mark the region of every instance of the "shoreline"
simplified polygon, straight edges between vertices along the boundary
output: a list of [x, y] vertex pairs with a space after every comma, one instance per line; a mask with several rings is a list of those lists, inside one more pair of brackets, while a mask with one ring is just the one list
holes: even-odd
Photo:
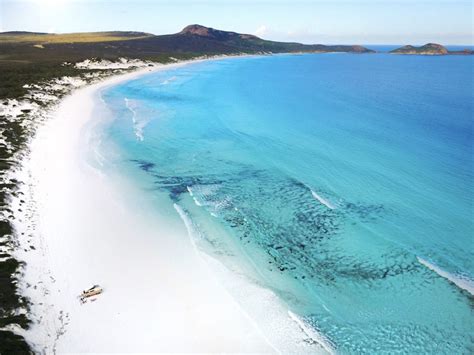
[[[42, 353], [85, 352], [176, 352], [279, 352], [281, 348], [290, 351], [294, 345], [281, 339], [289, 330], [295, 338], [305, 332], [290, 318], [282, 307], [270, 318], [279, 325], [266, 324], [262, 329], [222, 283], [223, 277], [217, 277], [216, 269], [228, 279], [230, 272], [197, 250], [190, 239], [188, 227], [182, 223], [171, 222], [148, 206], [145, 196], [123, 178], [106, 176], [86, 161], [86, 156], [90, 149], [90, 135], [97, 117], [97, 100], [101, 90], [155, 71], [164, 70], [188, 64], [183, 62], [151, 68], [147, 67], [133, 72], [114, 76], [76, 90], [62, 99], [53, 112], [52, 117], [39, 127], [29, 146], [30, 152], [20, 173], [27, 182], [24, 192], [29, 205], [23, 218], [15, 224], [21, 247], [16, 254], [18, 258], [26, 262], [20, 284], [21, 293], [31, 300], [30, 311], [33, 322], [30, 329], [18, 331], [36, 351]], [[81, 305], [77, 295], [94, 284], [100, 284], [105, 290], [95, 301]], [[275, 297], [272, 292], [250, 285], [251, 292], [261, 292], [267, 297]], [[34, 249], [27, 250], [26, 235], [34, 235]], [[32, 229], [25, 228], [25, 220], [32, 221]], [[253, 309], [257, 310], [258, 303], [255, 299]], [[240, 281], [240, 287], [249, 286]]]
[[[19, 254], [20, 259], [26, 261], [22, 281], [25, 285], [42, 284], [34, 290], [27, 286], [21, 291], [32, 300], [31, 311], [35, 319], [30, 329], [22, 334], [37, 352], [48, 352], [149, 351], [230, 351], [234, 350], [267, 352], [271, 349], [245, 317], [233, 300], [215, 281], [195, 255], [192, 248], [183, 248], [185, 234], [174, 232], [160, 223], [150, 223], [154, 219], [127, 212], [127, 204], [108, 182], [83, 160], [85, 147], [80, 147], [86, 125], [92, 120], [95, 95], [102, 89], [153, 71], [145, 69], [113, 77], [78, 90], [64, 98], [55, 110], [52, 118], [40, 127], [30, 146], [31, 152], [27, 168], [31, 178], [30, 187], [38, 214], [36, 236], [40, 238], [38, 249]], [[100, 283], [105, 291], [92, 303], [81, 305], [76, 295], [96, 283]], [[173, 66], [159, 66], [156, 70], [168, 69]], [[75, 208], [69, 211], [72, 200]], [[211, 300], [221, 306], [213, 306]]]

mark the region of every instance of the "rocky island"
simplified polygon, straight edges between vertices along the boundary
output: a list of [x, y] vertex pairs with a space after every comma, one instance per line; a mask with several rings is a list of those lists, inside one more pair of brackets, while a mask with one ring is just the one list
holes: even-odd
[[418, 55], [470, 55], [474, 54], [474, 51], [467, 49], [460, 51], [450, 51], [445, 47], [439, 44], [433, 43], [429, 43], [419, 47], [416, 47], [411, 45], [407, 45], [394, 50], [390, 51], [391, 54]]

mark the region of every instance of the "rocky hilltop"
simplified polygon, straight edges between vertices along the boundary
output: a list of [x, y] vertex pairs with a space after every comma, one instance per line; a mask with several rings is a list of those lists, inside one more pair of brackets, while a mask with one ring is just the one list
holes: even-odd
[[80, 61], [93, 57], [112, 60], [123, 57], [161, 61], [171, 57], [176, 58], [188, 58], [206, 55], [280, 53], [293, 53], [297, 52], [312, 53], [337, 52], [360, 53], [371, 53], [375, 51], [356, 45], [323, 45], [319, 44], [309, 45], [291, 42], [281, 42], [265, 40], [253, 35], [220, 30], [200, 25], [194, 24], [186, 27], [178, 33], [165, 35], [155, 35], [147, 33], [131, 32], [105, 32], [62, 34], [52, 34], [23, 32], [19, 33], [9, 32], [0, 33], [0, 54], [2, 60], [43, 61], [49, 62], [53, 59], [73, 62]]
[[419, 47], [416, 47], [411, 45], [407, 45], [391, 51], [389, 52], [393, 54], [418, 55], [451, 55], [456, 54], [467, 55], [474, 54], [473, 50], [466, 49], [463, 51], [448, 51], [447, 48], [439, 44], [433, 43], [429, 43]]
[[59, 75], [72, 75], [71, 71], [60, 64], [65, 62], [76, 63], [93, 58], [101, 60], [117, 61], [123, 58], [143, 60], [163, 63], [178, 60], [224, 55], [287, 53], [325, 53], [330, 52], [361, 53], [373, 53], [374, 51], [358, 45], [325, 45], [317, 44], [309, 45], [292, 42], [269, 41], [253, 35], [215, 29], [192, 23], [176, 34], [156, 35], [142, 32], [124, 31], [93, 32], [60, 34], [17, 31], [0, 33], [0, 74], [2, 85], [0, 85], [0, 97], [20, 96], [26, 92], [22, 87], [25, 82], [32, 83], [53, 78]]
[[220, 40], [226, 40], [238, 38], [243, 40], [248, 39], [258, 40], [259, 38], [253, 35], [247, 34], [241, 34], [234, 32], [218, 30], [211, 28], [195, 24], [191, 25], [185, 27], [179, 34], [186, 35], [196, 35], [209, 38]]
[[336, 52], [359, 53], [373, 53], [374, 51], [358, 45], [323, 45], [319, 44], [307, 45], [299, 43], [289, 42], [281, 42], [265, 40], [253, 35], [220, 30], [195, 24], [186, 27], [180, 32], [174, 35], [177, 43], [182, 42], [198, 44], [204, 47], [198, 48], [219, 48], [220, 51], [230, 52], [259, 53], [291, 53], [298, 52], [313, 53]]

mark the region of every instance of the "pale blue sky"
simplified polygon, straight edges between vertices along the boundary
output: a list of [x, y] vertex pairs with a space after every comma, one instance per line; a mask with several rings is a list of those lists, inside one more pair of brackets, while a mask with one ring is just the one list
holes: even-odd
[[158, 34], [175, 33], [188, 24], [197, 23], [216, 28], [255, 34], [267, 39], [313, 43], [388, 44], [420, 44], [428, 42], [436, 42], [446, 44], [474, 44], [473, 33], [473, 6], [470, 0], [315, 0], [176, 0], [104, 0], [0, 0], [0, 31], [23, 30], [45, 32], [74, 32], [116, 30], [128, 30], [143, 31]]

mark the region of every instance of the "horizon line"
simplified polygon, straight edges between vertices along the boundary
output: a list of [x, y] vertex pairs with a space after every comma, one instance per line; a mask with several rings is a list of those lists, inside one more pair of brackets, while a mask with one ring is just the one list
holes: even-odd
[[[252, 33], [240, 32], [229, 30], [223, 30], [208, 26], [200, 25], [201, 26], [225, 32], [232, 32], [240, 34], [247, 34], [255, 36], [263, 40], [287, 43], [298, 43], [308, 45], [352, 45], [375, 46], [401, 46], [405, 45], [422, 46], [429, 43], [434, 43], [441, 44], [444, 46], [463, 46], [474, 47], [474, 42], [470, 43], [450, 43], [430, 40], [425, 42], [416, 42], [382, 43], [367, 43], [354, 41], [350, 43], [346, 42], [325, 42], [327, 41], [319, 42], [312, 42], [293, 40], [280, 40], [261, 37]], [[159, 36], [177, 34], [182, 31], [157, 34], [155, 33], [137, 30], [127, 30], [123, 29], [119, 30], [102, 30], [62, 32], [49, 32], [26, 30], [20, 30], [16, 29], [14, 30], [5, 30], [0, 32], [0, 34], [4, 34], [14, 32], [19, 32], [35, 34], [54, 35], [79, 34], [94, 33], [121, 32], [133, 32], [146, 34], [154, 36]], [[190, 24], [194, 26], [198, 24]]]

